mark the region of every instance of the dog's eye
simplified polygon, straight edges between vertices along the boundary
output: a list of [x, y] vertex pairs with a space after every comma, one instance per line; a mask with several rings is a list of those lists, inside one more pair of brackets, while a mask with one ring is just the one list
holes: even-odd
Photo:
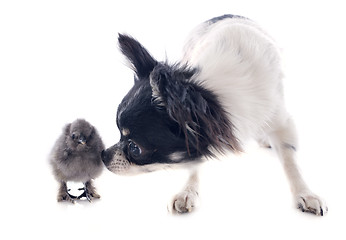
[[128, 145], [128, 149], [130, 153], [133, 156], [131, 157], [135, 157], [135, 158], [140, 156], [142, 152], [140, 147], [131, 140], [129, 140]]
[[73, 141], [76, 137], [74, 133], [73, 133], [71, 137], [72, 137]]

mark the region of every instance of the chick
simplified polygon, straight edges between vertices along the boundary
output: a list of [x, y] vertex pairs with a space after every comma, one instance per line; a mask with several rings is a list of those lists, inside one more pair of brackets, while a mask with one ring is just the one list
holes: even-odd
[[[53, 169], [53, 173], [57, 181], [59, 181], [60, 185], [57, 198], [58, 201], [69, 201], [74, 203], [75, 199], [79, 199], [83, 197], [90, 201], [94, 198], [100, 198], [100, 195], [96, 192], [95, 188], [92, 184], [92, 179], [94, 179], [100, 175], [103, 169], [103, 165], [101, 157], [101, 153], [104, 149], [104, 145], [96, 129], [89, 123], [83, 119], [78, 119], [63, 128], [63, 132], [56, 142], [51, 154], [50, 163]], [[67, 181], [82, 182], [84, 185], [84, 193], [77, 197], [69, 195], [66, 183]]]

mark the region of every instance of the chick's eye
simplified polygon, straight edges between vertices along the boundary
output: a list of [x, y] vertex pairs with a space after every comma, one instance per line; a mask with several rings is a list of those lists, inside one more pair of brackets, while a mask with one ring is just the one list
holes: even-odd
[[73, 133], [71, 137], [72, 137], [73, 141], [76, 137], [74, 133]]
[[129, 140], [128, 145], [128, 149], [130, 153], [133, 157], [138, 157], [140, 156], [142, 152], [140, 147], [136, 144], [133, 141]]

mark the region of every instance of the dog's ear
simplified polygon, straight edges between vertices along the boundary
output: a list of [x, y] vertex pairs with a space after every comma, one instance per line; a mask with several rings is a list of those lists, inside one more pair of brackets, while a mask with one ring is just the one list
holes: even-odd
[[151, 73], [149, 78], [152, 91], [152, 95], [153, 103], [157, 106], [163, 107], [167, 106], [168, 108], [177, 104], [181, 104], [186, 103], [187, 97], [187, 92], [190, 84], [187, 80], [191, 78], [195, 72], [195, 70], [191, 70], [186, 67], [173, 66], [173, 67], [163, 64], [157, 64]]
[[137, 79], [141, 80], [144, 79], [148, 79], [149, 76], [153, 69], [157, 64], [157, 62], [150, 54], [138, 41], [131, 37], [127, 35], [125, 35], [119, 34], [118, 40], [120, 48], [122, 52], [130, 62], [132, 66], [132, 68], [136, 74], [137, 75]]
[[189, 154], [195, 153], [200, 154], [212, 154], [208, 148], [210, 146], [222, 153], [225, 147], [235, 151], [240, 150], [237, 139], [233, 136], [233, 127], [226, 113], [223, 109], [216, 96], [212, 92], [207, 90], [202, 86], [194, 82], [191, 78], [196, 72], [185, 67], [181, 68], [176, 66], [171, 67], [163, 64], [158, 64], [153, 70], [150, 76], [150, 82], [152, 90], [152, 103], [160, 110], [165, 110], [171, 119], [178, 123], [181, 132], [184, 134], [187, 150]]

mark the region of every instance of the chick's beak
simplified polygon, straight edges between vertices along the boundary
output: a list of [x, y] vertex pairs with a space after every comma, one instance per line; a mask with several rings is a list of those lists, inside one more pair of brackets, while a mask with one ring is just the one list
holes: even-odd
[[81, 135], [78, 140], [78, 144], [79, 143], [83, 145], [87, 144], [86, 143], [86, 138], [82, 135]]

